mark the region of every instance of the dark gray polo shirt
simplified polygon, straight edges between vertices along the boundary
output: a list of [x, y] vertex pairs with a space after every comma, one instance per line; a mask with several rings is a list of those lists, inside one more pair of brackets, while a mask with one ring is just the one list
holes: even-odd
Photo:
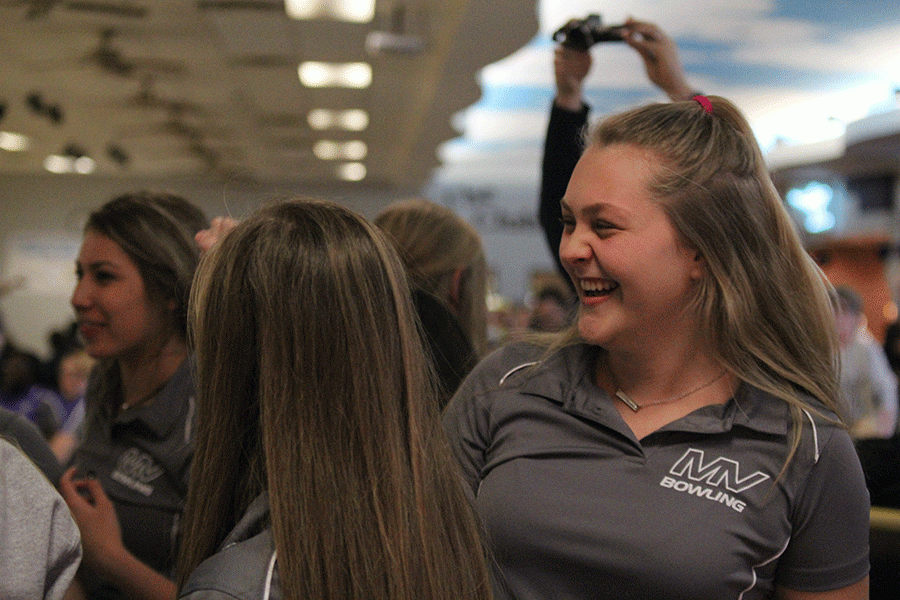
[[81, 475], [94, 474], [115, 506], [126, 548], [144, 563], [167, 576], [171, 576], [176, 554], [178, 525], [187, 492], [190, 462], [193, 454], [194, 403], [194, 388], [189, 359], [185, 360], [152, 402], [114, 414], [113, 404], [92, 396], [93, 385], [89, 386], [87, 398], [88, 410], [85, 425], [85, 439], [75, 454], [74, 461]]
[[704, 407], [638, 441], [622, 419], [608, 395], [594, 384], [590, 375], [596, 349], [583, 345], [570, 346], [541, 361], [544, 351], [524, 344], [499, 350], [476, 367], [449, 404], [444, 417], [445, 427], [485, 526], [511, 596], [519, 600], [609, 598], [710, 600], [768, 598], [776, 585], [803, 591], [839, 589], [863, 578], [868, 572], [868, 495], [856, 453], [845, 430], [807, 414], [800, 448], [786, 472], [779, 477], [787, 455], [790, 420], [787, 404], [745, 384], [727, 404]]

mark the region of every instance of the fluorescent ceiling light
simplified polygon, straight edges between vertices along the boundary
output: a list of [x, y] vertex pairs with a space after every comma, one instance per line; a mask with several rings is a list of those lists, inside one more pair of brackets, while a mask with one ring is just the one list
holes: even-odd
[[336, 129], [341, 129], [351, 131], [361, 131], [367, 128], [369, 119], [366, 111], [359, 109], [341, 110], [313, 109], [308, 115], [308, 122], [311, 127], [317, 130]]
[[366, 177], [367, 173], [366, 167], [362, 163], [355, 162], [351, 163], [345, 163], [338, 168], [338, 176], [345, 181], [360, 181]]
[[95, 170], [96, 164], [94, 160], [85, 156], [74, 158], [73, 165], [73, 169], [76, 173], [83, 174], [90, 174]]
[[367, 147], [365, 143], [361, 141], [338, 142], [327, 140], [320, 140], [314, 144], [313, 151], [316, 157], [322, 160], [362, 160], [367, 154]]
[[367, 145], [361, 141], [351, 141], [344, 144], [342, 150], [343, 156], [345, 159], [357, 161], [365, 158], [367, 154]]
[[315, 156], [321, 160], [334, 160], [338, 158], [338, 147], [335, 142], [324, 140], [322, 140], [315, 143], [313, 149]]
[[290, 18], [302, 20], [320, 18], [329, 18], [346, 21], [362, 23], [370, 22], [374, 16], [375, 4], [374, 0], [285, 0], [285, 11]]
[[348, 21], [364, 23], [370, 22], [374, 18], [375, 0], [338, 0], [332, 3], [334, 13], [337, 17]]
[[48, 155], [44, 161], [44, 168], [51, 173], [60, 174], [68, 173], [89, 174], [95, 170], [96, 166], [96, 162], [87, 156], [77, 157], [58, 155]]
[[312, 128], [318, 130], [324, 130], [334, 127], [335, 123], [335, 115], [334, 111], [323, 109], [314, 109], [308, 113], [307, 121]]
[[71, 168], [71, 159], [58, 155], [48, 155], [44, 161], [44, 166], [46, 170], [52, 173], [60, 174], [70, 172]]
[[2, 131], [0, 131], [0, 149], [12, 152], [27, 150], [30, 145], [30, 139], [25, 135]]
[[342, 111], [338, 117], [338, 121], [341, 128], [352, 131], [360, 131], [364, 130], [368, 127], [369, 119], [368, 113], [364, 110], [358, 109], [352, 109], [350, 110]]
[[309, 61], [300, 64], [298, 68], [298, 74], [301, 82], [304, 86], [314, 88], [331, 87], [366, 88], [371, 84], [372, 76], [372, 70], [370, 65], [366, 63], [329, 63]]

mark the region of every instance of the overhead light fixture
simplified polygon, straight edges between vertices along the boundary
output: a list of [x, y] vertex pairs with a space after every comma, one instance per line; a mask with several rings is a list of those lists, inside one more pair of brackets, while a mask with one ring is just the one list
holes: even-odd
[[397, 54], [416, 54], [425, 50], [425, 43], [422, 37], [410, 31], [409, 14], [403, 1], [399, 0], [390, 13], [390, 22], [387, 28], [370, 32], [367, 36], [365, 45], [369, 54], [382, 54], [386, 53]]
[[373, 19], [375, 11], [375, 0], [285, 0], [285, 12], [292, 19], [305, 20], [321, 18], [327, 18], [350, 22], [367, 23]]
[[111, 143], [106, 150], [107, 156], [113, 161], [121, 167], [125, 167], [130, 162], [130, 158], [126, 151], [120, 146]]
[[349, 181], [361, 181], [367, 176], [367, 170], [364, 164], [356, 162], [342, 164], [338, 168], [338, 175], [342, 180]]
[[44, 109], [44, 104], [42, 96], [38, 92], [33, 92], [26, 96], [25, 101], [26, 106], [33, 112], [36, 114], [42, 114]]
[[298, 74], [301, 82], [304, 86], [312, 88], [337, 87], [355, 88], [359, 89], [366, 88], [372, 83], [372, 67], [367, 63], [330, 63], [309, 61], [300, 64], [298, 68]]
[[87, 175], [91, 173], [95, 170], [96, 164], [90, 157], [82, 156], [73, 160], [73, 169], [75, 173]]
[[62, 109], [57, 105], [52, 105], [45, 102], [41, 94], [37, 92], [32, 92], [25, 97], [25, 105], [36, 115], [46, 118], [53, 124], [58, 125], [62, 123], [64, 119]]
[[74, 169], [71, 158], [60, 155], [48, 155], [44, 161], [44, 168], [51, 173], [62, 174], [72, 172]]
[[11, 152], [26, 151], [30, 146], [30, 138], [24, 135], [10, 132], [0, 131], [0, 149]]
[[95, 161], [88, 156], [81, 148], [72, 143], [64, 148], [60, 154], [50, 155], [45, 158], [44, 162], [44, 166], [47, 171], [57, 174], [74, 173], [86, 175], [92, 173], [96, 167]]
[[339, 114], [337, 119], [340, 127], [343, 129], [351, 131], [361, 131], [367, 129], [369, 122], [369, 116], [366, 111], [359, 109], [344, 110]]
[[317, 130], [338, 129], [350, 131], [361, 131], [366, 129], [369, 121], [369, 117], [366, 111], [359, 109], [340, 110], [318, 109], [313, 109], [308, 115], [307, 121], [312, 128]]
[[307, 120], [309, 124], [313, 129], [320, 130], [325, 130], [334, 127], [335, 123], [335, 111], [324, 109], [314, 109], [308, 113]]
[[398, 34], [392, 32], [374, 31], [367, 34], [365, 46], [368, 53], [373, 54], [389, 53], [398, 54], [417, 54], [421, 52], [425, 49], [424, 41], [419, 37], [415, 35]]
[[363, 159], [367, 154], [367, 146], [364, 142], [360, 141], [337, 142], [328, 140], [320, 140], [314, 144], [313, 151], [316, 157], [322, 160], [346, 160], [357, 161]]
[[48, 119], [52, 124], [58, 125], [62, 123], [64, 119], [63, 114], [61, 108], [57, 105], [50, 105], [52, 106], [47, 106], [45, 112]]

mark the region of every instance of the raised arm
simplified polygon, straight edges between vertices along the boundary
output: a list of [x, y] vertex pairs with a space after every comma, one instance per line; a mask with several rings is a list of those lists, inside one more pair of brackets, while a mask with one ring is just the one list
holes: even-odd
[[623, 37], [626, 43], [637, 51], [643, 59], [648, 79], [656, 86], [666, 93], [672, 101], [690, 100], [696, 93], [688, 83], [679, 55], [677, 45], [660, 27], [652, 23], [629, 19], [623, 29]]

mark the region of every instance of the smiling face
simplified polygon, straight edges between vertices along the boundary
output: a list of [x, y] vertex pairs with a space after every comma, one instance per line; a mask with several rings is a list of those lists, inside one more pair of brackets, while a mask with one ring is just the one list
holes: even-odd
[[135, 263], [115, 241], [88, 229], [76, 262], [77, 283], [70, 302], [76, 313], [80, 332], [87, 351], [92, 357], [119, 359], [138, 356], [152, 348], [154, 344], [167, 336], [172, 328], [163, 307], [149, 301], [143, 278]]
[[696, 251], [683, 242], [663, 210], [651, 197], [648, 188], [656, 161], [652, 154], [631, 145], [614, 145], [604, 147], [590, 146], [575, 168], [562, 203], [564, 230], [559, 252], [562, 261], [574, 283], [580, 299], [579, 332], [586, 341], [613, 350], [639, 350], [660, 342], [667, 343], [699, 337], [696, 321], [687, 309], [693, 288], [703, 275], [703, 262]]

